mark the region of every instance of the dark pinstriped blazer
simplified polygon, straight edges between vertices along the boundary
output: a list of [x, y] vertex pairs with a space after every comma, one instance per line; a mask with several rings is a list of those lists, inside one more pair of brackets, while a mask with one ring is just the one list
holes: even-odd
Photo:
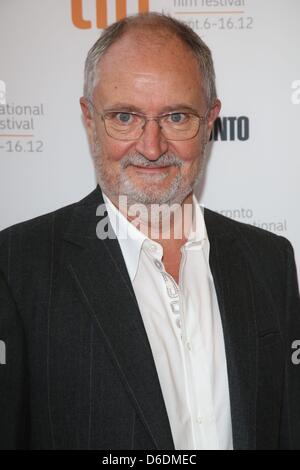
[[[110, 239], [100, 240], [96, 237], [96, 207], [103, 202], [101, 190], [98, 186], [93, 192], [81, 201], [51, 213], [6, 229], [0, 233], [0, 338], [6, 345], [6, 364], [0, 364], [0, 449], [174, 449], [169, 422], [150, 346], [118, 242]], [[234, 449], [255, 449], [300, 448], [300, 366], [292, 363], [292, 342], [300, 337], [300, 302], [292, 247], [287, 240], [260, 229], [233, 221], [209, 210], [205, 210], [205, 220], [211, 247], [210, 262], [221, 313], [227, 357], [234, 444]]]

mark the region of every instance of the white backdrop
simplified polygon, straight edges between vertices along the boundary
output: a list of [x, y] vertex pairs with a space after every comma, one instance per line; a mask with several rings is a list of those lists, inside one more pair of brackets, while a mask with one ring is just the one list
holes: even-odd
[[0, 229], [50, 211], [80, 199], [95, 187], [95, 177], [79, 106], [79, 98], [82, 93], [84, 61], [88, 50], [99, 35], [99, 26], [115, 21], [121, 7], [127, 5], [127, 14], [134, 13], [147, 4], [150, 10], [168, 12], [190, 24], [212, 49], [216, 69], [218, 93], [223, 104], [220, 122], [222, 133], [215, 132], [201, 200], [204, 205], [238, 220], [257, 225], [289, 238], [294, 245], [299, 273], [300, 261], [299, 171], [300, 77], [300, 0], [148, 0], [106, 0], [0, 0]]

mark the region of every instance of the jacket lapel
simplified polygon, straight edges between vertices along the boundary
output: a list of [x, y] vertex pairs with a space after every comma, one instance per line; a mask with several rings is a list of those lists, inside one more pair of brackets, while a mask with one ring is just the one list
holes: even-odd
[[65, 257], [70, 273], [89, 312], [106, 346], [107, 351], [119, 372], [120, 377], [130, 396], [138, 414], [148, 431], [157, 449], [174, 449], [170, 426], [151, 349], [123, 257], [117, 239], [111, 239], [101, 240], [96, 237], [96, 226], [100, 219], [96, 215], [96, 210], [99, 205], [104, 203], [99, 186], [80, 205], [76, 206], [71, 221], [64, 234], [65, 248]]
[[[63, 237], [66, 244], [66, 260], [70, 273], [89, 312], [102, 338], [138, 413], [157, 449], [175, 449], [168, 418], [150, 346], [131, 283], [117, 239], [99, 240], [96, 236], [96, 226], [100, 219], [96, 214], [97, 207], [104, 203], [99, 185], [95, 190], [76, 207]], [[255, 427], [256, 423], [256, 396], [257, 382], [256, 357], [257, 353], [256, 342], [255, 314], [252, 301], [251, 280], [245, 252], [237, 234], [227, 228], [223, 218], [206, 209], [205, 214], [205, 221], [210, 242], [210, 264], [214, 280], [223, 324], [230, 395], [234, 449], [254, 449], [256, 445]]]
[[242, 244], [239, 235], [232, 230], [232, 226], [226, 226], [226, 219], [206, 209], [205, 214], [205, 219], [210, 245], [210, 264], [215, 284], [223, 327], [227, 364], [230, 395], [234, 449], [256, 449], [256, 402], [257, 380], [257, 356], [255, 313], [253, 305], [252, 284], [249, 267], [245, 253], [245, 248]]

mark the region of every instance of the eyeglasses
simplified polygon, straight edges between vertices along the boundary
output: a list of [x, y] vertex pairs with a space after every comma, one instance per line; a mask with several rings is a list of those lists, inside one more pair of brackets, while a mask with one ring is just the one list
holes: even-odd
[[126, 141], [131, 141], [138, 140], [142, 135], [147, 122], [153, 120], [157, 122], [161, 130], [162, 135], [168, 140], [177, 141], [182, 141], [191, 139], [199, 133], [200, 123], [206, 122], [206, 116], [200, 116], [195, 113], [189, 113], [177, 111], [156, 116], [147, 116], [143, 114], [132, 112], [116, 110], [108, 111], [102, 114], [98, 113], [92, 102], [90, 102], [103, 121], [106, 132], [109, 136], [117, 140]]

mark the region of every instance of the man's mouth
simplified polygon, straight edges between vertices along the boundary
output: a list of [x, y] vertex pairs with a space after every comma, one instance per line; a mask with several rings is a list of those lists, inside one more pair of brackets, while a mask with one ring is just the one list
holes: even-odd
[[132, 165], [137, 171], [151, 173], [155, 173], [166, 170], [167, 169], [171, 167], [169, 166], [155, 166], [155, 167]]

